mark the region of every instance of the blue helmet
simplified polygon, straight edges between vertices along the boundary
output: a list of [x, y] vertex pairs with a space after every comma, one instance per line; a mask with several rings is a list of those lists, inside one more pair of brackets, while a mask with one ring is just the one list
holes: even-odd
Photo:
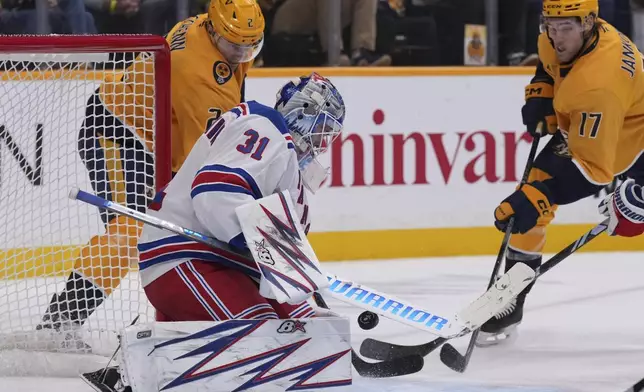
[[300, 77], [287, 83], [278, 91], [275, 109], [282, 114], [295, 144], [299, 162], [307, 187], [314, 192], [326, 176], [327, 170], [320, 165], [316, 157], [325, 152], [342, 130], [345, 117], [345, 105], [342, 97], [336, 88], [329, 80], [314, 72], [310, 76]]

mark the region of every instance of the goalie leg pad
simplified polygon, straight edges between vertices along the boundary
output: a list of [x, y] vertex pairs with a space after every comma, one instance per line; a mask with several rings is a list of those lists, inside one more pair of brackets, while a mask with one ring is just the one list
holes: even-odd
[[152, 323], [128, 327], [121, 331], [121, 377], [137, 392], [148, 392], [171, 389], [175, 391], [202, 391], [207, 390], [212, 392], [242, 390], [283, 391], [289, 389], [327, 388], [351, 385], [351, 362], [350, 330], [348, 318], [316, 318], [291, 320], [232, 320], [220, 322], [190, 322]]
[[[297, 318], [310, 318], [320, 314], [307, 302], [303, 302], [299, 304], [295, 305], [291, 305], [287, 303], [280, 304], [275, 300], [268, 300], [269, 304], [270, 303], [280, 319]], [[336, 313], [331, 316], [338, 316]]]

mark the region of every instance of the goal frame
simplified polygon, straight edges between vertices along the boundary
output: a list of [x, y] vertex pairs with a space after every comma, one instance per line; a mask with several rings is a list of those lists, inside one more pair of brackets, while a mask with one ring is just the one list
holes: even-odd
[[[157, 192], [172, 179], [171, 154], [171, 74], [170, 48], [164, 37], [155, 35], [120, 35], [98, 34], [96, 35], [0, 35], [0, 53], [32, 54], [45, 53], [88, 53], [99, 54], [103, 53], [150, 52], [154, 53], [154, 109], [155, 137], [154, 154], [155, 185]], [[5, 71], [0, 71], [1, 79]], [[100, 72], [88, 70], [88, 72]]]
[[[99, 66], [104, 62], [107, 66], [113, 63], [112, 59], [107, 59], [108, 54], [133, 53], [147, 52], [153, 55], [145, 61], [152, 63], [153, 81], [153, 94], [152, 119], [154, 123], [154, 187], [157, 192], [171, 181], [172, 175], [171, 144], [172, 109], [171, 104], [171, 72], [170, 49], [164, 37], [153, 35], [0, 35], [0, 53], [10, 61], [8, 68], [0, 70], [0, 82], [15, 81], [14, 76], [19, 75], [22, 81], [64, 79], [85, 80], [98, 85], [110, 74], [118, 75], [126, 69]], [[98, 351], [90, 353], [63, 352], [49, 349], [50, 339], [33, 335], [38, 331], [30, 329], [30, 324], [18, 324], [29, 329], [11, 331], [5, 336], [9, 345], [9, 351], [4, 351], [0, 346], [0, 356], [4, 360], [0, 367], [0, 377], [45, 376], [70, 377], [105, 366], [107, 358], [113, 349], [113, 330], [104, 323], [87, 332], [96, 338]], [[45, 70], [25, 68], [11, 69], [13, 61], [38, 64], [57, 63], [70, 65], [71, 73], [65, 66]], [[19, 342], [35, 343], [36, 348], [23, 350], [10, 348], [14, 337]], [[49, 288], [50, 282], [36, 288], [37, 295], [46, 297], [58, 290]], [[83, 63], [98, 63], [97, 67], [83, 67]], [[20, 286], [21, 290], [35, 290], [32, 286]], [[131, 292], [142, 288], [138, 286], [126, 289]], [[131, 297], [124, 296], [120, 301], [131, 301]], [[55, 279], [66, 279], [63, 273]], [[32, 314], [26, 314], [24, 320], [29, 320]], [[107, 314], [116, 314], [112, 308]], [[28, 303], [32, 299], [26, 298], [23, 303]], [[48, 348], [41, 348], [38, 344], [43, 344]], [[124, 314], [132, 312], [125, 308]], [[0, 330], [0, 343], [3, 335]], [[41, 267], [34, 265], [33, 270]], [[18, 287], [13, 286], [11, 293]], [[36, 254], [36, 258], [43, 256]]]

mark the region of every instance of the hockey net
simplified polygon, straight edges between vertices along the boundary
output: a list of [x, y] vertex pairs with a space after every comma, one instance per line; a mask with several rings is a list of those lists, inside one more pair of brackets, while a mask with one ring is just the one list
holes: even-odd
[[[91, 192], [105, 191], [104, 195], [135, 208], [144, 208], [150, 199], [125, 197], [132, 187], [145, 185], [148, 197], [170, 180], [170, 138], [169, 51], [163, 38], [156, 36], [0, 36], [0, 359], [0, 374], [55, 373], [62, 364], [42, 355], [110, 356], [116, 348], [118, 331], [138, 317], [141, 322], [154, 319], [154, 313], [146, 298], [138, 279], [136, 241], [124, 240], [123, 235], [136, 233], [136, 227], [125, 227], [133, 222], [123, 221], [116, 233], [110, 231], [105, 221], [115, 217], [102, 217], [96, 208], [68, 199], [69, 189], [76, 187]], [[92, 98], [105, 78], [111, 81], [110, 99], [120, 103], [117, 116], [125, 122], [126, 131], [109, 131], [112, 111], [95, 108], [99, 104]], [[47, 369], [35, 371], [32, 358], [27, 369], [15, 361], [16, 353], [28, 354], [45, 361]], [[127, 76], [135, 88], [115, 89], [125, 68], [131, 70]], [[87, 166], [104, 167], [105, 179], [99, 173], [91, 180]], [[61, 316], [68, 305], [75, 311], [75, 317]], [[72, 373], [83, 369], [69, 364], [65, 370]], [[64, 292], [63, 300], [52, 309], [52, 302]]]

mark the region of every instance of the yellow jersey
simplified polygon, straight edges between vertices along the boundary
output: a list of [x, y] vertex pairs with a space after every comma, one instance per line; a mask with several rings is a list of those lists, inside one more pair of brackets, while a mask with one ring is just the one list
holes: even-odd
[[[172, 148], [172, 171], [177, 172], [195, 143], [204, 132], [208, 124], [225, 112], [238, 105], [242, 99], [242, 88], [247, 71], [252, 65], [252, 61], [240, 64], [233, 68], [217, 49], [206, 30], [207, 14], [201, 14], [180, 22], [167, 34], [166, 39], [171, 49], [171, 90], [172, 112], [171, 136]], [[108, 75], [99, 89], [100, 98], [106, 108], [140, 137], [150, 151], [154, 151], [153, 124], [154, 81], [153, 62], [139, 58], [121, 74]]]
[[589, 182], [596, 185], [609, 184], [615, 176], [623, 173], [633, 166], [644, 151], [644, 67], [642, 55], [633, 42], [605, 21], [598, 19], [597, 35], [590, 39], [578, 57], [569, 64], [558, 63], [555, 51], [546, 33], [540, 35], [538, 44], [539, 56], [545, 71], [554, 79], [554, 108], [559, 128], [568, 144], [568, 151], [577, 167]]

